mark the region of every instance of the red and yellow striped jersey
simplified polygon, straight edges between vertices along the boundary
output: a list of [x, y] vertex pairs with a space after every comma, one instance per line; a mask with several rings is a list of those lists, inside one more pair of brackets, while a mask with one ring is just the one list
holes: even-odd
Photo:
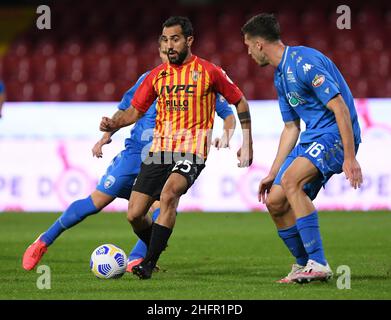
[[157, 114], [153, 140], [150, 152], [156, 152], [165, 151], [191, 153], [206, 159], [208, 150], [208, 143], [213, 126], [215, 111], [216, 93], [221, 93], [230, 104], [236, 104], [244, 96], [237, 86], [232, 82], [221, 68], [205, 60], [193, 55], [188, 62], [181, 65], [166, 63], [159, 66], [152, 70], [139, 87], [136, 92], [132, 101], [132, 106], [142, 112], [146, 112], [152, 103], [157, 99]]

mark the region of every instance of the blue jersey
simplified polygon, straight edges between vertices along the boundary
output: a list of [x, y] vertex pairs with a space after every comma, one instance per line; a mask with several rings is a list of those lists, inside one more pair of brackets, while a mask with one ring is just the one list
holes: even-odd
[[[128, 150], [128, 148], [139, 150], [141, 151], [146, 145], [152, 142], [153, 134], [153, 130], [155, 126], [155, 122], [157, 113], [156, 106], [156, 99], [155, 102], [151, 105], [147, 111], [135, 124], [131, 131], [130, 137], [125, 140], [125, 146]], [[134, 95], [137, 89], [149, 73], [150, 72], [146, 72], [137, 80], [136, 84], [125, 93], [119, 105], [118, 104], [118, 109], [123, 110], [127, 109], [131, 104]], [[232, 108], [231, 108], [226, 100], [219, 93], [216, 97], [216, 111], [219, 117], [224, 120], [228, 116], [233, 114]]]
[[4, 93], [5, 89], [4, 90], [4, 85], [2, 81], [0, 81], [0, 94]]
[[327, 103], [338, 94], [342, 96], [349, 109], [351, 118], [355, 144], [359, 144], [361, 140], [359, 124], [352, 94], [347, 84], [339, 70], [332, 61], [320, 52], [312, 48], [301, 46], [286, 46], [282, 59], [275, 72], [274, 82], [278, 95], [280, 109], [284, 122], [302, 119], [306, 125], [306, 130], [300, 135], [300, 143], [306, 143], [311, 142], [326, 133], [334, 133], [339, 134], [339, 132], [334, 113], [326, 107]]

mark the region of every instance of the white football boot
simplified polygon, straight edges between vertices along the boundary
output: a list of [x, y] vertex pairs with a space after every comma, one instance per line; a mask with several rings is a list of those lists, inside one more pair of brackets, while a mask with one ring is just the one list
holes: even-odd
[[313, 260], [309, 259], [304, 269], [300, 272], [295, 273], [295, 275], [293, 275], [291, 280], [293, 281], [301, 284], [306, 283], [313, 281], [326, 281], [332, 278], [333, 274], [328, 262], [326, 266], [323, 265]]
[[304, 266], [297, 264], [293, 264], [292, 267], [291, 271], [289, 272], [287, 276], [275, 282], [280, 283], [294, 283], [293, 278], [296, 274], [303, 271], [305, 267], [306, 266]]

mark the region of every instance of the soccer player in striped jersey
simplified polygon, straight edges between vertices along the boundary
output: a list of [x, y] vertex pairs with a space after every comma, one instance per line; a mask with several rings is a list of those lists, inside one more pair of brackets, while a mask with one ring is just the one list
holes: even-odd
[[[132, 108], [127, 109], [121, 118], [117, 119], [102, 118], [100, 129], [104, 131], [112, 131], [136, 122], [144, 113], [151, 102], [157, 98], [157, 115], [154, 136], [149, 157], [143, 162], [140, 173], [136, 180], [129, 202], [128, 219], [134, 231], [148, 246], [147, 254], [143, 262], [133, 268], [133, 272], [141, 279], [149, 279], [161, 253], [165, 249], [176, 220], [176, 210], [180, 198], [192, 185], [204, 167], [209, 147], [209, 141], [214, 119], [216, 94], [220, 92], [228, 102], [236, 106], [243, 133], [243, 143], [238, 152], [239, 166], [244, 168], [252, 164], [252, 153], [251, 121], [248, 104], [241, 91], [228, 77], [222, 69], [211, 63], [192, 54], [193, 32], [190, 20], [185, 17], [172, 17], [164, 22], [161, 40], [167, 46], [169, 63], [165, 63], [153, 69], [138, 89], [132, 101]], [[146, 213], [155, 199], [160, 199], [161, 213], [154, 224]]]
[[[100, 211], [117, 198], [129, 199], [134, 181], [140, 170], [142, 160], [145, 156], [145, 149], [149, 148], [152, 138], [151, 132], [155, 126], [156, 113], [156, 101], [154, 101], [142, 117], [132, 129], [130, 137], [125, 140], [125, 148], [112, 161], [96, 188], [89, 197], [77, 200], [71, 204], [49, 229], [39, 236], [35, 242], [28, 247], [23, 257], [22, 265], [25, 270], [31, 270], [37, 265], [48, 248], [64, 231], [73, 227], [82, 221], [87, 217]], [[236, 125], [232, 109], [222, 97], [218, 96], [216, 103], [216, 111], [219, 117], [224, 120], [224, 134], [214, 142], [216, 147], [227, 147]], [[145, 72], [138, 80], [136, 84], [125, 93], [113, 118], [119, 117], [129, 106], [137, 89], [150, 72]], [[146, 246], [140, 239], [129, 254], [127, 272], [136, 263], [140, 263], [146, 254]], [[113, 132], [103, 134], [103, 137], [93, 147], [93, 156], [102, 157], [102, 147], [106, 144], [110, 143]], [[163, 62], [167, 61], [167, 52], [161, 43], [159, 53]], [[151, 219], [156, 219], [160, 212], [159, 204], [155, 202]]]

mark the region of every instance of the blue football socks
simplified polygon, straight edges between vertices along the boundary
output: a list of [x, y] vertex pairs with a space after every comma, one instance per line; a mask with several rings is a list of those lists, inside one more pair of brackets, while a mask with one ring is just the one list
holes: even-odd
[[299, 231], [305, 249], [307, 253], [309, 258], [325, 266], [327, 263], [324, 253], [320, 232], [317, 211], [315, 211], [309, 215], [304, 217], [298, 218], [296, 222], [298, 231]]
[[88, 197], [88, 198], [76, 201], [72, 203], [56, 221], [39, 239], [45, 242], [49, 247], [63, 231], [72, 227], [80, 222], [88, 216], [96, 213], [99, 211], [93, 203], [91, 196]]
[[296, 263], [302, 266], [306, 265], [308, 260], [308, 256], [306, 251], [303, 245], [303, 243], [296, 225], [292, 225], [294, 226], [284, 229], [279, 229], [278, 232], [279, 235], [291, 253], [296, 259]]
[[[147, 252], [147, 247], [145, 243], [141, 240], [138, 240], [136, 244], [132, 249], [129, 255], [128, 261], [135, 260], [135, 259], [144, 258]], [[159, 215], [160, 213], [160, 208], [159, 208], [155, 210], [152, 215], [152, 221], [155, 221]]]

